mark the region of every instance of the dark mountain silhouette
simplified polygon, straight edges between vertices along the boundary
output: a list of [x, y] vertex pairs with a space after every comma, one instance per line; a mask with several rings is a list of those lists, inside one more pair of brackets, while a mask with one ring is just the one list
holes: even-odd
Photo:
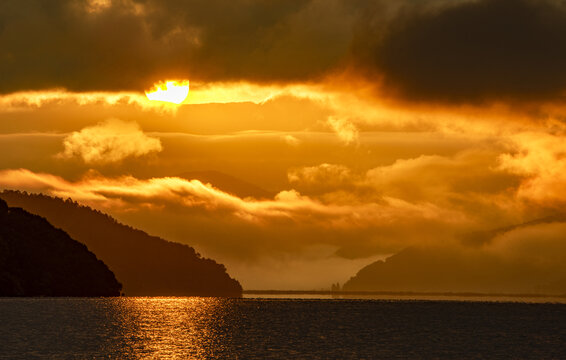
[[388, 258], [384, 261], [377, 261], [363, 268], [343, 286], [343, 291], [388, 291], [411, 292], [460, 292], [483, 293], [535, 294], [566, 294], [566, 269], [541, 263], [523, 261], [507, 258], [494, 254], [489, 254], [476, 249], [454, 248], [436, 248], [408, 248]]
[[272, 199], [277, 193], [268, 191], [257, 186], [227, 174], [216, 171], [195, 171], [191, 172], [185, 172], [176, 176], [189, 180], [195, 179], [200, 181], [205, 184], [208, 183], [217, 188], [223, 191], [237, 196], [242, 198], [251, 197], [258, 199]]
[[31, 214], [19, 208], [10, 208], [4, 201], [0, 199], [0, 296], [120, 296], [121, 285], [107, 266], [88, 250], [86, 246], [74, 240], [65, 232], [52, 226], [47, 220], [39, 216]]
[[242, 286], [227, 274], [224, 266], [210, 259], [202, 258], [192, 247], [164, 240], [120, 223], [111, 217], [101, 212], [79, 204], [69, 199], [65, 200], [40, 194], [29, 194], [25, 192], [4, 190], [0, 195], [9, 205], [22, 207], [30, 212], [46, 217], [52, 224], [63, 229], [74, 238], [83, 243], [101, 259], [106, 263], [123, 285], [125, 294], [131, 296], [241, 296]]

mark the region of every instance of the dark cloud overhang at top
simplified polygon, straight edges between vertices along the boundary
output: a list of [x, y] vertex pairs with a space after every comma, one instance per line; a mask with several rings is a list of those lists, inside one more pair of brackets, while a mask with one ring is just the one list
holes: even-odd
[[351, 35], [348, 30], [351, 7], [344, 7], [344, 0], [254, 0], [244, 1], [222, 0], [113, 0], [112, 5], [99, 11], [89, 12], [89, 2], [85, 0], [5, 0], [0, 3], [0, 93], [60, 87], [75, 91], [102, 90], [142, 90], [156, 81], [168, 78], [185, 78], [208, 81], [248, 80], [258, 82], [283, 82], [302, 81], [319, 77], [334, 67], [347, 52]]
[[447, 1], [429, 6], [407, 6], [399, 11], [398, 15], [385, 30], [381, 29], [361, 35], [363, 44], [371, 43], [363, 40], [363, 36], [372, 36], [373, 44], [370, 48], [355, 49], [365, 58], [366, 64], [382, 78], [383, 86], [397, 96], [411, 100], [450, 103], [477, 103], [495, 101], [552, 101], [562, 97], [566, 88], [566, 3], [560, 0], [480, 0], [476, 1]]
[[563, 0], [402, 0], [397, 1], [369, 0], [113, 0], [110, 7], [89, 13], [88, 0], [5, 0], [0, 3], [0, 93], [55, 88], [65, 88], [72, 91], [97, 91], [144, 90], [154, 82], [169, 78], [185, 78], [202, 81], [298, 82], [315, 81], [332, 72], [350, 68], [379, 83], [387, 94], [407, 100], [447, 103], [479, 103], [489, 101], [552, 101], [561, 97], [566, 87], [566, 7]]

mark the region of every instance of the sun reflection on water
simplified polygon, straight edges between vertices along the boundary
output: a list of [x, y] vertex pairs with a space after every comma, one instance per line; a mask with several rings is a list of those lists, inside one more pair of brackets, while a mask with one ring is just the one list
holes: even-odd
[[117, 323], [121, 324], [122, 336], [131, 355], [135, 354], [137, 358], [174, 359], [198, 359], [209, 358], [212, 347], [212, 341], [218, 337], [215, 331], [223, 321], [223, 300], [212, 298], [198, 298], [128, 298], [112, 303], [115, 308], [111, 313], [118, 314], [119, 318]]
[[236, 299], [196, 298], [0, 298], [0, 358], [13, 360], [46, 359], [243, 359], [253, 360], [274, 359], [340, 359], [417, 358], [424, 354], [431, 358], [523, 358], [525, 353], [534, 358], [566, 358], [564, 343], [566, 306], [559, 304], [538, 304], [458, 301], [376, 300]]

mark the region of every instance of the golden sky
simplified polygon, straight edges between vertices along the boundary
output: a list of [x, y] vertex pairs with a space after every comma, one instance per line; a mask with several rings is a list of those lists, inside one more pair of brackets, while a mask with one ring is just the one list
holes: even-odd
[[[163, 238], [193, 245], [203, 254], [227, 265], [228, 271], [247, 288], [312, 289], [347, 280], [365, 265], [411, 246], [437, 246], [478, 249], [492, 254], [560, 265], [566, 260], [553, 254], [566, 246], [564, 207], [566, 200], [566, 131], [564, 98], [566, 86], [566, 3], [562, 1], [500, 0], [441, 0], [401, 1], [348, 0], [198, 1], [164, 0], [8, 0], [0, 5], [0, 187], [68, 197], [108, 213], [121, 221]], [[469, 241], [473, 234], [514, 227], [495, 236]], [[176, 94], [165, 103], [177, 83]]]

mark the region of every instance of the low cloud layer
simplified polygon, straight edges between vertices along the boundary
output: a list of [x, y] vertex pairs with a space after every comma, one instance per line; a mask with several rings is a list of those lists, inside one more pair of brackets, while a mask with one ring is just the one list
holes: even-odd
[[[203, 253], [227, 264], [232, 274], [240, 277], [249, 286], [267, 286], [271, 280], [257, 274], [276, 273], [278, 268], [290, 266], [287, 277], [282, 277], [278, 284], [282, 287], [318, 286], [353, 275], [353, 270], [376, 259], [412, 246], [432, 246], [444, 250], [468, 248], [486, 255], [503, 259], [510, 256], [513, 263], [535, 264], [539, 261], [548, 261], [555, 265], [561, 260], [551, 255], [562, 248], [564, 228], [560, 217], [548, 218], [553, 212], [536, 211], [520, 196], [520, 179], [496, 167], [498, 154], [487, 152], [471, 152], [452, 157], [426, 156], [360, 172], [341, 165], [324, 164], [290, 170], [289, 179], [297, 189], [305, 189], [309, 195], [303, 195], [296, 190], [282, 191], [272, 199], [260, 200], [235, 196], [202, 181], [170, 177], [142, 179], [131, 176], [106, 177], [92, 172], [73, 182], [58, 176], [22, 169], [0, 171], [0, 187], [39, 192], [75, 200], [111, 214], [123, 222], [168, 239], [194, 245]], [[297, 280], [299, 269], [314, 268], [321, 272], [302, 282]], [[463, 235], [504, 227], [509, 228], [493, 233], [483, 232], [474, 243]], [[544, 222], [530, 224], [530, 220], [543, 218], [557, 225], [548, 225]], [[333, 270], [327, 273], [324, 266], [330, 266]], [[480, 174], [490, 167], [492, 172]], [[507, 227], [514, 224], [522, 225], [518, 227]]]
[[157, 138], [151, 137], [143, 133], [138, 124], [131, 122], [127, 122], [115, 119], [111, 119], [91, 127], [87, 127], [77, 132], [74, 132], [63, 139], [64, 151], [57, 155], [62, 158], [69, 158], [78, 157], [88, 164], [103, 164], [119, 162], [129, 157], [138, 157], [163, 150], [162, 149], [161, 141]]
[[[554, 214], [560, 197], [548, 191], [549, 178], [555, 179], [551, 184], [556, 190], [565, 181], [545, 170], [554, 168], [561, 163], [559, 138], [525, 134], [528, 138], [537, 139], [543, 142], [526, 142], [523, 137], [517, 137], [512, 145], [493, 144], [488, 147], [461, 151], [455, 155], [425, 155], [395, 161], [389, 165], [358, 169], [339, 164], [324, 164], [289, 169], [288, 178], [291, 189], [282, 191], [272, 200], [259, 200], [234, 196], [203, 182], [175, 177], [137, 178], [133, 176], [104, 177], [91, 172], [78, 181], [70, 181], [58, 176], [26, 170], [4, 170], [0, 172], [0, 187], [43, 192], [65, 198], [69, 197], [107, 211], [145, 228], [150, 228], [167, 237], [172, 234], [177, 241], [187, 241], [178, 235], [185, 234], [188, 238], [203, 236], [193, 241], [212, 251], [234, 257], [249, 258], [299, 252], [317, 244], [333, 247], [337, 254], [345, 258], [360, 258], [391, 253], [411, 245], [460, 241], [466, 234], [519, 224]], [[544, 163], [530, 158], [520, 146], [544, 146], [551, 151]], [[230, 228], [241, 247], [234, 248], [233, 237], [227, 233], [217, 234]], [[537, 199], [533, 194], [550, 193], [552, 198]], [[550, 150], [548, 141], [556, 145]], [[533, 153], [546, 154], [535, 149]]]
[[187, 180], [173, 177], [167, 178], [138, 179], [130, 176], [108, 178], [92, 173], [73, 183], [58, 176], [21, 169], [0, 171], [0, 187], [40, 192], [75, 200], [109, 212], [133, 225], [139, 224], [143, 229], [152, 230], [159, 234], [177, 241], [194, 243], [213, 252], [240, 259], [279, 256], [284, 253], [299, 254], [309, 247], [317, 245], [329, 246], [335, 250], [342, 248], [364, 248], [366, 252], [344, 255], [350, 258], [362, 258], [372, 255], [391, 252], [403, 247], [409, 243], [427, 241], [426, 237], [414, 232], [415, 228], [428, 229], [436, 235], [450, 233], [467, 221], [465, 215], [450, 209], [443, 209], [429, 202], [411, 202], [389, 197], [364, 201], [352, 199], [335, 199], [302, 195], [294, 190], [281, 191], [274, 199], [266, 200], [243, 199], [196, 180]]
[[259, 224], [273, 220], [292, 223], [300, 226], [309, 225], [333, 228], [346, 228], [391, 222], [409, 218], [440, 219], [445, 215], [444, 211], [429, 204], [418, 205], [391, 198], [372, 203], [347, 205], [328, 203], [302, 195], [294, 190], [282, 191], [272, 200], [242, 199], [196, 180], [188, 180], [176, 177], [158, 178], [143, 180], [128, 176], [109, 178], [92, 174], [77, 182], [71, 182], [56, 176], [21, 169], [0, 171], [0, 185], [7, 187], [21, 185], [23, 189], [48, 192], [54, 195], [66, 198], [70, 197], [79, 201], [98, 203], [104, 207], [114, 207], [132, 211], [139, 205], [159, 207], [167, 204], [192, 208], [201, 208], [207, 211], [217, 211], [223, 214], [230, 213], [234, 216], [248, 222]]
[[[319, 283], [346, 280], [353, 268], [412, 246], [445, 246], [484, 247], [498, 256], [515, 252], [528, 257], [529, 253], [518, 240], [533, 248], [538, 244], [535, 232], [525, 232], [520, 238], [499, 232], [494, 235], [490, 230], [505, 229], [543, 219], [562, 214], [560, 190], [566, 182], [560, 174], [563, 158], [561, 127], [557, 126], [553, 135], [536, 130], [514, 133], [498, 141], [484, 140], [458, 151], [432, 147], [426, 155], [417, 155], [439, 141], [426, 142], [423, 135], [409, 140], [406, 134], [394, 141], [389, 133], [386, 138], [390, 145], [371, 148], [361, 142], [358, 148], [350, 147], [349, 159], [367, 151], [397, 151], [392, 158], [377, 165], [370, 162], [328, 163], [318, 162], [304, 167], [303, 152], [296, 153], [295, 166], [281, 165], [277, 170], [288, 168], [287, 191], [279, 187], [277, 196], [260, 200], [233, 195], [202, 181], [164, 176], [122, 176], [124, 171], [105, 176], [92, 171], [81, 176], [55, 176], [51, 171], [0, 170], [0, 187], [38, 192], [75, 200], [111, 214], [123, 222], [171, 240], [194, 245], [204, 254], [225, 263], [248, 284], [266, 284], [257, 271], [276, 272], [278, 267], [292, 264], [297, 267], [290, 272], [296, 280], [299, 270], [320, 265]], [[207, 158], [232, 152], [222, 148], [211, 150], [219, 140], [214, 137], [201, 148], [192, 143], [191, 148]], [[287, 145], [278, 134], [271, 140], [287, 153], [301, 151], [313, 152], [314, 146], [305, 141], [294, 147]], [[233, 160], [239, 168], [257, 158], [257, 144], [265, 144], [266, 138], [261, 138], [246, 157], [239, 153]], [[325, 278], [323, 266], [340, 266], [344, 277], [336, 279]], [[563, 226], [545, 229], [548, 238], [560, 240]], [[344, 149], [333, 134], [327, 134], [333, 145], [320, 158], [328, 158], [330, 149]], [[186, 148], [180, 146], [179, 153], [169, 154], [165, 150], [159, 157], [185, 158]], [[421, 152], [405, 153], [418, 139]], [[540, 242], [544, 249], [561, 246], [558, 242]], [[165, 136], [169, 148], [180, 145]], [[243, 136], [236, 141], [247, 143], [254, 137]], [[258, 167], [249, 165], [251, 179]], [[265, 158], [275, 162], [279, 152]], [[145, 136], [134, 124], [126, 123], [137, 132]], [[104, 123], [91, 129], [107, 129]], [[206, 157], [203, 148], [213, 152]], [[526, 227], [514, 229], [514, 235]], [[292, 278], [281, 281], [291, 284]], [[330, 157], [338, 162], [341, 157]]]

